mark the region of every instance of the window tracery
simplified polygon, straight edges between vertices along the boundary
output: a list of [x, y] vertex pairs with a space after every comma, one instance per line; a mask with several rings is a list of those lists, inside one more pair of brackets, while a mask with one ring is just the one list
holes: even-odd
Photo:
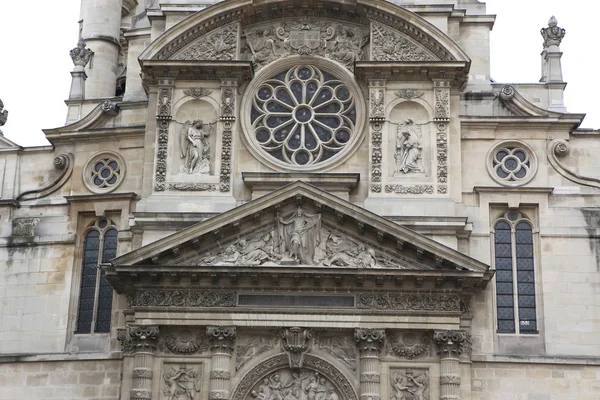
[[105, 263], [116, 257], [118, 241], [116, 225], [105, 217], [97, 220], [89, 226], [85, 234], [83, 249], [81, 279], [77, 317], [77, 325], [75, 333], [79, 334], [94, 333], [110, 333], [110, 327], [113, 291], [99, 267], [100, 263]]
[[519, 211], [509, 210], [500, 217], [494, 224], [494, 266], [496, 270], [496, 295], [497, 317], [497, 329], [499, 333], [537, 333], [536, 301], [535, 288], [535, 270], [533, 232], [533, 225], [530, 219]]

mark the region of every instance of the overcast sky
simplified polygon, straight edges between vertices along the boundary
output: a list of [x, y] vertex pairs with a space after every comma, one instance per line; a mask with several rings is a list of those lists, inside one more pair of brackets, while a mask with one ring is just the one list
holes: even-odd
[[[23, 146], [47, 144], [41, 129], [58, 127], [64, 124], [67, 110], [64, 100], [68, 97], [71, 79], [72, 63], [68, 53], [76, 45], [77, 39], [80, 0], [31, 0], [27, 1], [3, 1], [0, 13], [0, 96], [9, 112], [8, 122], [2, 129], [6, 137]], [[498, 82], [538, 82], [540, 77], [540, 56], [543, 41], [539, 32], [551, 15], [556, 15], [560, 26], [568, 31], [561, 47], [563, 54], [563, 77], [568, 84], [565, 95], [568, 112], [588, 113], [582, 127], [600, 129], [600, 111], [596, 97], [600, 91], [600, 80], [597, 73], [600, 63], [597, 41], [597, 19], [600, 14], [600, 0], [487, 0], [488, 13], [497, 14], [497, 20], [492, 35], [492, 78]]]

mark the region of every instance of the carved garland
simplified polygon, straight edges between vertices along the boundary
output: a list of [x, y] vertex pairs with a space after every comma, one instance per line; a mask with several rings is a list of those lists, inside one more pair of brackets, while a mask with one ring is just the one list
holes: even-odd
[[370, 88], [369, 92], [370, 96], [370, 117], [372, 149], [371, 158], [371, 191], [374, 193], [381, 193], [382, 187], [381, 183], [382, 179], [382, 133], [383, 123], [385, 119], [384, 109], [385, 99], [385, 81], [369, 81]]
[[174, 80], [159, 80], [159, 86], [157, 103], [157, 124], [158, 128], [157, 149], [156, 157], [155, 188], [156, 191], [166, 191], [165, 183], [167, 172], [168, 135], [170, 122], [172, 118], [171, 114], [172, 110], [171, 108], [173, 95], [173, 90]]
[[198, 290], [189, 289], [185, 290], [173, 290], [147, 289], [142, 291], [138, 291], [131, 299], [131, 307], [236, 307], [236, 292], [232, 291], [220, 291]]
[[356, 304], [359, 309], [396, 310], [401, 311], [435, 311], [460, 312], [460, 296], [456, 295], [430, 294], [426, 295], [422, 294], [413, 294], [373, 293], [360, 293], [357, 297]]
[[438, 185], [437, 190], [438, 194], [446, 194], [448, 191], [448, 159], [448, 132], [447, 132], [450, 115], [450, 81], [434, 81], [435, 116], [434, 121], [438, 121], [437, 128], [437, 136], [436, 140], [437, 146], [437, 181]]
[[231, 188], [231, 164], [232, 130], [235, 119], [235, 113], [237, 89], [237, 81], [222, 81], [221, 96], [222, 105], [220, 119], [223, 123], [221, 158], [220, 181], [220, 192], [229, 192]]

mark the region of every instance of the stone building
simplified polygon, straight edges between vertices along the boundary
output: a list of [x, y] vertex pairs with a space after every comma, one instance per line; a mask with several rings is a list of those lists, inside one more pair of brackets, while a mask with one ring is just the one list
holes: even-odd
[[44, 131], [52, 146], [24, 149], [0, 136], [0, 399], [275, 400], [600, 399], [600, 131], [577, 129], [585, 115], [566, 112], [560, 43], [566, 33], [553, 17], [541, 31], [542, 78], [530, 84], [497, 83], [490, 78], [489, 37], [495, 19], [478, 0], [305, 0], [227, 0], [213, 4], [187, 0], [82, 0], [79, 44], [70, 52], [74, 63], [66, 126]]

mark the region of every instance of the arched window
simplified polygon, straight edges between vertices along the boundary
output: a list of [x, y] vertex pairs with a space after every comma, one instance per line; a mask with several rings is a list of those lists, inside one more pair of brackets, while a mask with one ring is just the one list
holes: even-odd
[[96, 333], [110, 333], [110, 326], [113, 292], [99, 266], [100, 263], [107, 262], [116, 257], [117, 247], [117, 231], [115, 225], [109, 220], [103, 218], [94, 222], [86, 231], [83, 249], [82, 269], [76, 332], [77, 334]]
[[534, 252], [532, 223], [526, 216], [517, 211], [510, 210], [501, 216], [494, 225], [494, 264], [496, 271], [496, 296], [498, 333], [537, 333], [535, 286]]

